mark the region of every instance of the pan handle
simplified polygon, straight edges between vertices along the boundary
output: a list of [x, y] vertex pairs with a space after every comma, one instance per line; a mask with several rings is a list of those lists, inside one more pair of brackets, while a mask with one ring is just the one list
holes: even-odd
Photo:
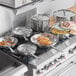
[[12, 53], [15, 53], [15, 51], [10, 47], [8, 47]]
[[32, 56], [38, 59], [39, 59], [39, 57], [33, 54], [32, 55]]

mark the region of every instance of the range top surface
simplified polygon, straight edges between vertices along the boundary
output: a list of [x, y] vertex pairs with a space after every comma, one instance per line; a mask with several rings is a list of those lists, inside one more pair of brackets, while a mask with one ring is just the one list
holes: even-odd
[[[23, 55], [19, 53], [13, 53], [7, 48], [3, 48], [1, 47], [0, 49], [10, 55], [14, 57], [25, 64], [27, 64], [31, 61], [37, 58], [37, 57], [39, 57], [44, 54], [45, 54], [50, 50], [53, 48], [51, 47], [41, 47], [37, 46], [37, 49], [35, 54], [33, 55], [38, 56], [36, 57], [35, 57], [31, 55]], [[31, 44], [30, 37], [29, 38], [28, 37], [29, 41], [25, 41], [25, 39], [21, 36], [13, 36], [16, 37], [18, 39], [18, 43], [17, 44], [13, 49], [13, 50], [17, 50], [17, 47], [21, 44], [30, 42]], [[57, 44], [53, 47], [59, 46], [57, 45], [61, 44], [69, 38], [65, 37], [64, 39], [60, 39], [58, 43], [57, 41]], [[55, 54], [52, 54], [52, 52], [49, 53], [53, 56]], [[74, 36], [72, 35], [68, 36], [70, 37]], [[58, 51], [60, 50], [54, 49]], [[6, 50], [7, 50], [7, 51], [6, 52]]]

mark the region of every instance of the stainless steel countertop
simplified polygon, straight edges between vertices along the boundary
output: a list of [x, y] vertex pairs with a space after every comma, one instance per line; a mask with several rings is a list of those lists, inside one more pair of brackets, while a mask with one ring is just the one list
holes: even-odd
[[27, 72], [28, 70], [26, 66], [26, 65], [23, 64], [21, 65], [20, 66], [16, 68], [14, 67], [10, 67], [7, 69], [6, 69], [2, 72], [0, 72], [0, 76], [20, 76]]

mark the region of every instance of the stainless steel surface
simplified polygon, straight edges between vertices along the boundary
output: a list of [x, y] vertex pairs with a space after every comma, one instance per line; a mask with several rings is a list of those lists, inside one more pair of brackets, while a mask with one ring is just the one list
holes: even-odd
[[76, 69], [76, 63], [73, 63], [73, 62], [69, 64], [65, 67], [59, 72], [58, 73], [56, 76], [71, 76], [74, 75], [72, 76], [76, 75], [75, 71]]
[[63, 43], [56, 47], [56, 48], [61, 50], [65, 50], [68, 49], [66, 50], [71, 49], [68, 47], [72, 47], [73, 49], [73, 47], [76, 43], [76, 36], [72, 37], [72, 38], [67, 40]]
[[31, 26], [33, 30], [39, 32], [39, 31], [43, 32], [47, 32], [45, 31], [49, 28], [50, 22], [50, 16], [47, 14], [37, 14], [31, 17]]
[[55, 14], [53, 14], [56, 22], [63, 21], [75, 21], [75, 13], [69, 10], [65, 9], [60, 9], [62, 10], [58, 10], [53, 13]]
[[[0, 36], [7, 32], [8, 31], [12, 28], [16, 27], [17, 26], [22, 26], [31, 27], [31, 16], [32, 16], [36, 14], [36, 7], [34, 6], [30, 7], [32, 6], [26, 6], [16, 9], [9, 8], [4, 6], [0, 5], [0, 13], [1, 11], [0, 18], [1, 16], [0, 23]], [[28, 10], [28, 8], [29, 8], [29, 9]], [[3, 29], [2, 30], [2, 28], [3, 28]]]
[[1, 72], [0, 71], [0, 76], [26, 76], [28, 75], [24, 75], [28, 70], [26, 65], [23, 64], [21, 65], [20, 66], [16, 68], [14, 67], [10, 67], [7, 69]]
[[55, 49], [51, 49], [51, 50], [42, 55], [39, 56], [39, 59], [35, 59], [30, 62], [31, 66], [32, 67], [38, 69], [42, 68], [43, 67], [45, 66], [42, 64], [46, 64], [49, 63], [55, 59], [55, 57], [59, 56], [58, 57], [61, 55], [61, 52], [56, 51]]
[[12, 34], [19, 36], [23, 37], [21, 36], [23, 36], [26, 42], [27, 41], [28, 41], [27, 37], [31, 36], [32, 32], [32, 29], [31, 28], [21, 27], [17, 27], [13, 29], [12, 30]]
[[[57, 66], [57, 67], [46, 74], [45, 76], [59, 76], [59, 73], [64, 70], [67, 69], [72, 66], [74, 65], [70, 62], [74, 62], [72, 61], [76, 62], [75, 57], [76, 59], [76, 53], [75, 55], [67, 59], [61, 64]], [[67, 71], [68, 70], [66, 70], [66, 71]]]
[[[32, 56], [36, 57], [32, 60], [31, 59], [30, 63], [27, 65], [29, 69], [30, 70], [27, 72], [31, 73], [27, 75], [30, 76], [54, 76], [48, 73], [51, 73], [56, 74], [59, 70], [60, 69], [64, 66], [67, 65], [63, 62], [66, 62], [68, 64], [71, 60], [74, 60], [70, 58], [75, 55], [75, 54], [72, 49], [74, 49], [74, 48], [76, 45], [76, 37], [72, 37], [72, 39], [67, 39], [69, 40], [62, 42], [64, 43], [57, 45], [55, 48], [57, 49], [53, 49], [53, 48], [49, 50], [43, 54], [39, 55], [38, 57], [34, 55]], [[11, 27], [14, 28], [16, 26], [24, 26], [24, 25], [28, 27], [30, 27], [31, 22], [30, 18], [31, 20], [31, 16], [36, 14], [36, 9], [35, 7], [32, 9], [26, 12], [27, 9], [24, 7], [23, 7], [18, 9], [14, 10], [16, 9], [11, 9], [13, 14], [11, 14], [9, 13], [10, 12], [4, 9], [8, 15], [5, 16], [9, 17], [7, 16], [10, 14], [10, 18], [8, 19], [11, 19], [12, 17], [12, 22], [9, 21], [8, 23], [7, 22], [8, 21], [4, 22], [6, 25], [10, 25], [10, 28], [12, 24], [15, 25]], [[19, 76], [25, 76], [23, 75], [26, 71], [26, 69], [22, 70], [22, 69], [25, 65], [21, 68], [17, 68], [19, 69], [15, 68], [15, 70], [12, 72], [11, 70], [7, 71], [8, 73], [8, 74], [6, 73], [0, 75], [3, 76], [1, 75], [7, 76], [17, 76], [21, 75]], [[43, 32], [44, 30], [44, 28], [40, 26], [41, 27], [37, 26], [39, 27], [36, 29], [41, 28]], [[23, 5], [18, 4], [20, 5], [16, 6], [17, 7], [24, 5], [22, 4]], [[66, 14], [64, 11], [64, 16], [66, 16]], [[24, 0], [23, 0], [19, 1], [21, 2], [23, 1], [24, 4]], [[13, 4], [13, 0], [11, 0], [9, 2], [12, 1]], [[7, 4], [7, 6], [9, 6], [8, 2]], [[25, 60], [23, 61], [26, 61], [26, 57]], [[11, 3], [10, 7], [12, 5]], [[63, 65], [62, 65], [63, 63], [65, 64]], [[59, 68], [59, 69], [56, 68], [60, 67]], [[70, 52], [71, 49], [71, 54]], [[75, 58], [74, 61], [76, 58], [76, 56]], [[9, 23], [10, 22], [10, 24], [8, 24]], [[24, 59], [23, 57], [22, 59]], [[69, 62], [68, 60], [69, 58]]]
[[0, 0], [0, 4], [2, 4], [13, 8], [17, 8], [22, 6], [26, 4], [28, 4], [34, 1], [32, 0]]
[[[64, 42], [59, 44], [55, 46], [56, 49], [51, 48], [53, 49], [48, 49], [50, 50], [45, 53], [39, 56], [39, 59], [37, 59], [37, 58], [31, 61], [30, 61], [29, 65], [30, 63], [29, 67], [28, 67], [30, 72], [27, 74], [30, 76], [30, 75], [35, 76], [51, 76], [49, 75], [53, 76], [56, 75], [54, 74], [58, 72], [57, 67], [58, 67], [62, 66], [63, 67], [62, 65], [64, 64], [66, 67], [65, 62], [68, 64], [71, 60], [72, 62], [71, 57], [72, 59], [74, 55], [76, 58], [76, 48], [74, 51], [74, 49], [76, 46], [76, 36], [71, 36], [73, 37], [69, 37], [71, 38], [64, 41]], [[32, 74], [33, 71], [34, 74]], [[71, 54], [70, 52], [71, 49]], [[59, 69], [61, 69], [60, 67]], [[29, 68], [30, 67], [32, 68]]]
[[[46, 51], [46, 52], [39, 55], [34, 54], [37, 55], [32, 57], [35, 57], [31, 60], [30, 61], [29, 63], [28, 61], [28, 68], [29, 70], [27, 74], [28, 76], [32, 75], [30, 76], [51, 76], [49, 75], [54, 76], [55, 76], [57, 72], [61, 69], [64, 69], [62, 68], [66, 66], [66, 63], [68, 66], [68, 63], [72, 61], [76, 61], [75, 59], [76, 57], [76, 36], [70, 36], [70, 39], [68, 39], [59, 44], [54, 46], [56, 48], [57, 48], [57, 49], [50, 48]], [[24, 62], [26, 60], [26, 56], [25, 56], [21, 58], [25, 60], [23, 60]], [[60, 50], [56, 50], [58, 49], [59, 49]], [[42, 51], [44, 50], [39, 50]], [[71, 53], [70, 51], [71, 49]]]
[[37, 47], [33, 44], [26, 43], [24, 44], [19, 45], [17, 49], [19, 53], [23, 54], [24, 55], [33, 55], [36, 51]]
[[[66, 49], [69, 50], [70, 48], [73, 48], [76, 45], [76, 36], [74, 36], [72, 39], [69, 40], [67, 40], [63, 43], [62, 44], [58, 45], [55, 48], [61, 50], [61, 51], [65, 51], [66, 52]], [[55, 49], [52, 49], [46, 53], [40, 56], [40, 59], [38, 60], [36, 59], [30, 62], [32, 65], [36, 66], [42, 63], [42, 62], [44, 62], [45, 60], [47, 60], [46, 58], [50, 59], [49, 57], [51, 57], [50, 53], [51, 53], [50, 51], [55, 51]], [[56, 50], [57, 52], [58, 50]], [[48, 57], [48, 56], [50, 56]], [[39, 61], [41, 61], [39, 62]]]

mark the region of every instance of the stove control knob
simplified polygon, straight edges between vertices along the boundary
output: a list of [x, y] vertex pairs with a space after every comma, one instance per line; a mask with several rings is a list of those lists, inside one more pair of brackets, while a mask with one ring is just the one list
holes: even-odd
[[62, 60], [64, 58], [66, 57], [63, 55], [61, 55]]
[[54, 65], [54, 62], [50, 62], [49, 64], [44, 66], [44, 70], [48, 70], [50, 67]]
[[48, 68], [52, 67], [54, 64], [54, 62], [50, 62], [48, 65]]
[[38, 69], [37, 74], [42, 74], [43, 73], [40, 69], [39, 71]]
[[40, 71], [38, 69], [37, 74], [40, 74]]
[[73, 51], [73, 53], [76, 52], [76, 46], [74, 46]]
[[48, 66], [46, 64], [44, 67], [44, 70], [48, 70]]
[[73, 50], [76, 50], [76, 46], [74, 46]]
[[53, 60], [50, 64], [52, 63], [53, 66], [54, 64]]
[[62, 55], [57, 59], [61, 60], [59, 59], [64, 59], [65, 57], [66, 56]]
[[53, 66], [55, 64], [51, 62], [50, 64], [49, 62], [49, 66]]
[[49, 66], [44, 66], [44, 70], [48, 70], [49, 68]]
[[55, 59], [54, 62], [55, 65], [58, 61], [58, 59]]
[[74, 53], [73, 49], [70, 49], [69, 52], [69, 54], [73, 54]]

